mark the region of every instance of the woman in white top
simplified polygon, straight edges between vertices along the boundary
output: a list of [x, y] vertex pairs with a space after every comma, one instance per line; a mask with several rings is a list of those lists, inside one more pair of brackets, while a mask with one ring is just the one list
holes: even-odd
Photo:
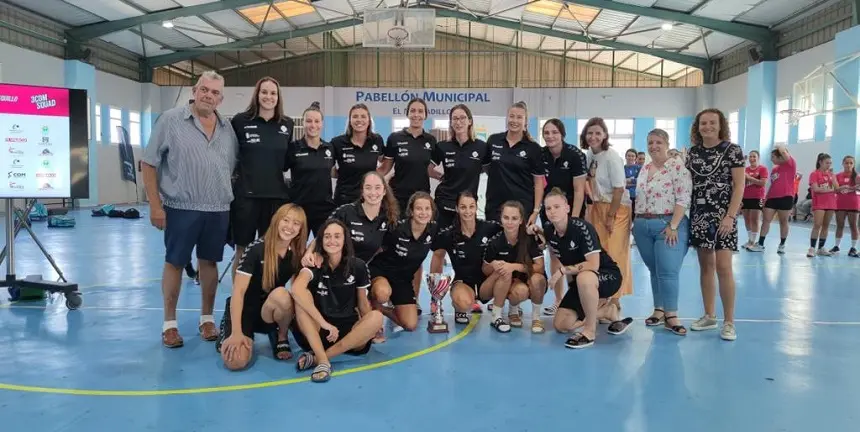
[[691, 175], [681, 159], [669, 156], [669, 136], [663, 129], [653, 129], [647, 137], [647, 148], [652, 160], [640, 170], [636, 186], [637, 194], [633, 235], [640, 254], [649, 271], [655, 311], [645, 321], [646, 325], [653, 326], [665, 323], [665, 328], [678, 335], [686, 335], [687, 329], [681, 325], [678, 317], [679, 273], [689, 247], [689, 221], [686, 214], [691, 202], [692, 186]]
[[609, 146], [607, 126], [602, 118], [591, 118], [580, 133], [580, 146], [586, 153], [588, 164], [588, 176], [593, 204], [588, 208], [589, 220], [594, 226], [603, 248], [618, 265], [623, 276], [621, 289], [613, 296], [612, 301], [620, 311], [619, 297], [633, 293], [630, 257], [631, 218], [632, 214], [630, 195], [626, 188], [626, 180], [623, 160], [620, 154]]

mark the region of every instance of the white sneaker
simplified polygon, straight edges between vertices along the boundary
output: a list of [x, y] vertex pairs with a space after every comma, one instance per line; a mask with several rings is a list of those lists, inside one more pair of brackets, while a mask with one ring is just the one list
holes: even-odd
[[715, 329], [717, 328], [717, 321], [715, 317], [711, 317], [707, 315], [705, 315], [700, 318], [691, 324], [691, 329], [694, 331], [703, 331]]
[[721, 330], [720, 337], [724, 340], [729, 341], [733, 341], [737, 339], [737, 335], [735, 327], [732, 322], [725, 322]]

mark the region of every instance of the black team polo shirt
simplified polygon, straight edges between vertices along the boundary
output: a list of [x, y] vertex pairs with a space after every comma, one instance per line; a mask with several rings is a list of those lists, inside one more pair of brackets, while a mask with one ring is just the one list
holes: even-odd
[[480, 176], [487, 156], [488, 148], [487, 143], [481, 140], [470, 140], [462, 145], [456, 140], [445, 141], [439, 142], [432, 153], [431, 162], [436, 166], [442, 166], [444, 170], [444, 176], [441, 183], [437, 187], [435, 191], [435, 200], [437, 205], [449, 211], [456, 211], [456, 198], [463, 191], [471, 191], [477, 198]]
[[[322, 140], [316, 149], [309, 146], [304, 138], [291, 142], [283, 163], [283, 170], [290, 172], [291, 179], [290, 196], [291, 202], [303, 207], [306, 213], [324, 212], [327, 216], [335, 207], [332, 195], [331, 171], [334, 164], [334, 153], [332, 145]], [[309, 213], [308, 218], [312, 218]]]
[[385, 145], [381, 136], [377, 134], [368, 135], [363, 146], [359, 147], [353, 144], [350, 137], [344, 134], [333, 138], [331, 142], [334, 149], [335, 160], [337, 164], [337, 182], [335, 192], [335, 202], [339, 205], [354, 202], [360, 198], [362, 177], [368, 172], [377, 170], [378, 160], [383, 154]]
[[274, 117], [268, 121], [258, 116], [250, 117], [242, 112], [231, 119], [231, 124], [238, 138], [239, 146], [239, 156], [237, 162], [236, 173], [238, 177], [235, 184], [235, 194], [242, 196], [255, 198], [278, 199], [287, 199], [289, 191], [283, 176], [283, 163], [293, 133], [294, 121], [288, 117]]
[[501, 206], [505, 201], [512, 200], [519, 201], [525, 209], [526, 220], [534, 210], [534, 176], [544, 176], [545, 170], [539, 144], [524, 138], [513, 146], [508, 145], [505, 132], [491, 135], [487, 142], [489, 146], [488, 161], [489, 165], [485, 212], [487, 218], [496, 217]]
[[388, 138], [384, 153], [385, 159], [393, 159], [395, 172], [390, 184], [398, 201], [404, 204], [415, 192], [422, 191], [430, 193], [430, 180], [427, 169], [431, 161], [431, 155], [437, 143], [434, 136], [426, 132], [416, 137], [410, 134], [407, 129], [392, 133]]

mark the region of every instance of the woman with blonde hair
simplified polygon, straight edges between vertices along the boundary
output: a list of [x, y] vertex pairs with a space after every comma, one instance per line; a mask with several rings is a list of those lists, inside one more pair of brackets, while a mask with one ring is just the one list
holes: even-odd
[[665, 323], [665, 328], [678, 335], [686, 335], [687, 331], [680, 323], [678, 316], [678, 301], [680, 284], [679, 273], [688, 250], [689, 224], [686, 212], [690, 205], [693, 179], [681, 159], [669, 157], [669, 137], [667, 132], [661, 129], [653, 129], [647, 137], [647, 148], [652, 160], [642, 168], [636, 180], [637, 194], [633, 235], [641, 257], [649, 271], [655, 311], [645, 321], [649, 327]]
[[580, 147], [586, 151], [593, 204], [589, 208], [589, 221], [594, 226], [603, 247], [620, 268], [623, 277], [621, 287], [614, 295], [611, 302], [620, 312], [620, 297], [633, 294], [630, 254], [631, 221], [632, 217], [631, 199], [626, 184], [624, 161], [619, 153], [610, 147], [607, 125], [603, 119], [595, 117], [588, 120], [580, 134]]
[[300, 261], [304, 254], [308, 236], [305, 211], [300, 207], [289, 203], [280, 207], [273, 216], [270, 224], [263, 236], [250, 244], [243, 252], [234, 278], [232, 296], [227, 298], [221, 325], [220, 337], [216, 344], [216, 349], [221, 355], [226, 367], [231, 370], [242, 370], [250, 363], [253, 352], [253, 341], [255, 332], [268, 334], [275, 359], [286, 360], [292, 358], [287, 332], [294, 315], [293, 303], [289, 292], [284, 289], [302, 267]]

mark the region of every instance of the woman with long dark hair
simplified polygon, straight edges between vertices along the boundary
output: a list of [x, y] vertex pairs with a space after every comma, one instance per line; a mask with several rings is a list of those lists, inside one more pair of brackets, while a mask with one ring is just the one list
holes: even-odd
[[459, 324], [468, 324], [470, 320], [469, 312], [474, 310], [475, 303], [479, 299], [486, 304], [492, 297], [492, 292], [485, 292], [483, 297], [478, 291], [486, 278], [482, 269], [484, 252], [490, 239], [502, 230], [497, 222], [477, 219], [477, 196], [469, 190], [459, 193], [456, 203], [457, 219], [450, 225], [440, 230], [433, 243], [433, 255], [430, 266], [430, 273], [442, 273], [446, 254], [450, 257], [455, 274], [450, 292], [455, 314], [455, 322]]
[[858, 230], [858, 212], [860, 212], [860, 184], [855, 166], [855, 161], [854, 157], [849, 155], [844, 157], [842, 161], [843, 171], [835, 175], [839, 187], [837, 191], [835, 246], [829, 251], [832, 253], [839, 253], [841, 241], [843, 235], [845, 222], [847, 221], [851, 235], [851, 245], [848, 254], [849, 257], [859, 257], [857, 250], [858, 235], [860, 235], [860, 230]]
[[292, 299], [284, 288], [301, 268], [300, 260], [304, 254], [308, 236], [305, 213], [302, 208], [292, 204], [285, 204], [277, 210], [263, 236], [249, 245], [243, 252], [234, 278], [232, 294], [227, 299], [216, 349], [221, 355], [226, 367], [232, 370], [242, 370], [250, 363], [253, 353], [254, 333], [267, 333], [276, 359], [285, 360], [292, 358], [287, 332], [294, 315]]
[[233, 241], [236, 247], [232, 271], [235, 272], [240, 258], [248, 245], [267, 231], [273, 215], [288, 199], [288, 189], [283, 179], [283, 162], [294, 131], [294, 120], [284, 114], [279, 82], [272, 77], [262, 77], [256, 84], [247, 109], [231, 118], [231, 123], [239, 141], [239, 152], [234, 173], [234, 200], [231, 205], [230, 223]]
[[[535, 237], [527, 233], [527, 225], [526, 214], [521, 203], [517, 201], [506, 201], [501, 208], [501, 223], [503, 230], [490, 239], [484, 253], [482, 269], [486, 278], [481, 285], [479, 294], [482, 299], [493, 299], [492, 319], [491, 327], [502, 333], [510, 332], [511, 327], [523, 327], [519, 304], [530, 298], [532, 305], [531, 333], [543, 333], [545, 328], [540, 316], [543, 299], [547, 289], [547, 279], [545, 274], [543, 253]], [[506, 299], [509, 305], [508, 320], [501, 317]]]
[[749, 166], [745, 168], [745, 179], [746, 183], [742, 203], [742, 213], [744, 218], [744, 222], [748, 235], [748, 240], [743, 247], [748, 250], [754, 245], [758, 237], [765, 195], [765, 188], [768, 177], [768, 171], [766, 167], [760, 164], [760, 152], [753, 150], [748, 153]]
[[348, 227], [341, 221], [329, 219], [320, 227], [320, 237], [314, 251], [324, 259], [321, 268], [302, 268], [289, 289], [295, 304], [296, 325], [291, 328], [298, 345], [304, 351], [297, 360], [296, 367], [299, 372], [314, 368], [311, 378], [315, 382], [326, 382], [331, 378], [331, 360], [341, 354], [364, 355], [370, 350], [371, 340], [384, 323], [382, 314], [372, 309], [367, 298], [367, 291], [370, 285], [368, 270], [364, 261], [354, 255]]
[[734, 341], [737, 336], [734, 324], [735, 292], [732, 258], [738, 242], [737, 218], [745, 188], [744, 157], [741, 147], [729, 141], [730, 133], [728, 122], [724, 114], [716, 109], [707, 109], [698, 113], [691, 128], [691, 147], [685, 164], [692, 176], [693, 189], [690, 213], [690, 245], [696, 249], [700, 268], [700, 279], [705, 315], [692, 323], [691, 330], [698, 331], [716, 329], [718, 325], [716, 317], [715, 304], [716, 287], [715, 276], [719, 281], [719, 291], [723, 306], [724, 320], [720, 335], [723, 340]]
[[337, 178], [334, 195], [335, 203], [339, 206], [355, 202], [361, 195], [361, 183], [366, 173], [376, 170], [382, 158], [384, 147], [383, 137], [373, 132], [373, 123], [369, 108], [364, 103], [358, 103], [351, 107], [348, 114], [348, 122], [345, 134], [332, 138], [331, 143], [334, 150], [336, 166], [333, 177]]
[[813, 227], [810, 236], [810, 247], [806, 257], [825, 256], [830, 256], [833, 254], [824, 248], [828, 234], [829, 227], [837, 205], [837, 196], [836, 192], [839, 188], [839, 184], [832, 170], [832, 157], [826, 153], [820, 153], [816, 161], [815, 170], [810, 175], [809, 180], [812, 196]]
[[387, 140], [384, 153], [384, 158], [378, 169], [380, 173], [386, 176], [394, 169], [394, 174], [390, 183], [401, 209], [405, 209], [413, 194], [420, 191], [430, 193], [430, 183], [428, 173], [428, 168], [431, 163], [431, 156], [437, 144], [435, 137], [424, 130], [424, 125], [428, 112], [426, 102], [420, 98], [414, 98], [408, 102], [406, 109], [407, 116], [410, 122], [408, 127], [392, 133]]

